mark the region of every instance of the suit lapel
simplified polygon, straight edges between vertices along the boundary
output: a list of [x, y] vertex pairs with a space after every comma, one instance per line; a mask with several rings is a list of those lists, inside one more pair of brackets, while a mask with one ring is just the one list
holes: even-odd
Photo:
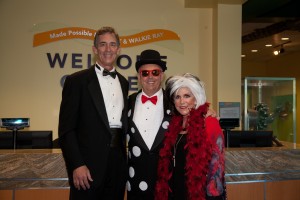
[[90, 70], [90, 74], [89, 79], [88, 88], [91, 96], [98, 112], [108, 130], [109, 130], [109, 124], [104, 101], [103, 96], [95, 70], [95, 67], [92, 67], [88, 70]]
[[141, 91], [140, 89], [140, 91], [131, 95], [129, 101], [130, 102], [129, 109], [131, 109], [131, 113], [132, 113], [130, 116], [130, 120], [133, 121], [133, 117], [135, 109], [135, 104], [137, 96]]
[[123, 98], [124, 102], [127, 102], [127, 97], [128, 95], [126, 91], [127, 91], [128, 83], [124, 81], [123, 80], [120, 74], [117, 72], [118, 79], [119, 79], [123, 95]]
[[163, 142], [165, 134], [167, 130], [169, 123], [171, 119], [171, 112], [167, 98], [165, 94], [165, 93], [164, 89], [163, 92], [164, 116], [161, 124], [155, 139], [153, 144], [151, 148], [151, 150], [155, 149], [157, 147]]
[[120, 83], [123, 96], [124, 107], [122, 113], [121, 122], [122, 120], [122, 126], [125, 133], [128, 127], [128, 89], [129, 85], [127, 80], [118, 72], [117, 71], [117, 75]]
[[133, 134], [133, 135], [135, 138], [135, 139], [139, 144], [139, 145], [141, 148], [146, 150], [149, 151], [149, 149], [142, 137], [134, 122], [132, 122], [133, 125], [136, 131], [137, 129], [138, 133], [137, 134]]

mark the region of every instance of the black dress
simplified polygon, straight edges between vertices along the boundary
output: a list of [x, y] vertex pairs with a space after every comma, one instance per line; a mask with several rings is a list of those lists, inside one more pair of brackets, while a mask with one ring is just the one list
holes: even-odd
[[[168, 199], [171, 200], [188, 200], [187, 187], [186, 189], [185, 180], [185, 173], [186, 153], [187, 153], [184, 147], [186, 145], [187, 139], [187, 134], [178, 134], [178, 136], [174, 147], [172, 152], [173, 154], [173, 161], [172, 170], [173, 172], [169, 184], [172, 192], [169, 192]], [[218, 196], [206, 196], [206, 200], [226, 200], [226, 190], [224, 186], [224, 192], [222, 195]], [[174, 160], [174, 152], [175, 154], [175, 163]]]
[[185, 136], [188, 134], [178, 134], [178, 136], [175, 145], [173, 149], [173, 157], [175, 153], [175, 163], [174, 160], [174, 156], [173, 159], [173, 163], [172, 168], [173, 166], [173, 170], [172, 176], [170, 180], [170, 185], [172, 192], [169, 193], [169, 200], [186, 200], [187, 198], [187, 189], [185, 183], [185, 174], [184, 176], [185, 170], [184, 170], [186, 159], [186, 150], [184, 150], [184, 145], [185, 147], [187, 137]]

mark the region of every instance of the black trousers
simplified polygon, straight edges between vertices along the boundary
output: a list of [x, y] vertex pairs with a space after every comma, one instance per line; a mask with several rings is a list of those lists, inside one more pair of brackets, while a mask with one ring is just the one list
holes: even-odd
[[127, 178], [127, 173], [126, 161], [124, 157], [124, 154], [120, 148], [111, 147], [109, 157], [106, 175], [105, 176], [105, 182], [98, 187], [92, 187], [87, 190], [78, 190], [71, 185], [70, 192], [70, 200], [124, 200], [125, 187]]

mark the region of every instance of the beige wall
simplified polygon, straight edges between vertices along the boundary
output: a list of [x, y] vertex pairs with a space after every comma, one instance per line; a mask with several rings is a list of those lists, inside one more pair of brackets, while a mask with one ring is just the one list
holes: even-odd
[[241, 36], [241, 5], [231, 5], [219, 4], [216, 9], [215, 22], [216, 31], [214, 32], [218, 35], [214, 39], [215, 47], [214, 49], [215, 51], [213, 55], [214, 61], [213, 67], [214, 71], [213, 82], [216, 86], [216, 90], [213, 90], [214, 94], [214, 103], [223, 102], [241, 102], [241, 91], [240, 87], [241, 83], [241, 57], [240, 59], [241, 51], [241, 40], [239, 39]]
[[[121, 35], [127, 35], [150, 29], [165, 29], [173, 31], [179, 35], [182, 40], [160, 42], [128, 48], [123, 48], [122, 53], [130, 56], [134, 63], [136, 56], [144, 49], [151, 48], [159, 50], [161, 54], [167, 56], [168, 68], [166, 76], [186, 72], [194, 73], [206, 82], [208, 101], [212, 101], [212, 24], [212, 8], [185, 8], [183, 0], [162, 0], [142, 1], [138, 0], [124, 1], [111, 0], [107, 1], [92, 0], [80, 1], [69, 0], [61, 1], [47, 1], [29, 0], [25, 1], [9, 0], [0, 0], [0, 17], [1, 29], [0, 34], [1, 42], [0, 49], [1, 53], [0, 66], [0, 117], [28, 117], [32, 120], [30, 130], [53, 130], [55, 139], [57, 135], [59, 107], [61, 99], [61, 90], [60, 81], [61, 77], [79, 70], [71, 68], [71, 53], [77, 53], [82, 54], [83, 68], [87, 68], [87, 55], [92, 53], [91, 49], [92, 41], [88, 40], [66, 40], [33, 47], [32, 43], [34, 34], [64, 27], [84, 27], [94, 29], [107, 25], [115, 27]], [[49, 64], [46, 53], [68, 54], [66, 64], [63, 69], [56, 66], [52, 69]], [[135, 75], [134, 65], [133, 64], [129, 70], [118, 70], [127, 77]]]

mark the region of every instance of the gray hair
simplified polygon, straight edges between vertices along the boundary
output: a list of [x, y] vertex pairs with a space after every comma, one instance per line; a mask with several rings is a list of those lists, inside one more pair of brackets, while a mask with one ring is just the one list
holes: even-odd
[[174, 101], [174, 95], [182, 88], [186, 88], [190, 89], [196, 100], [196, 110], [200, 106], [206, 103], [206, 96], [204, 87], [204, 83], [197, 77], [189, 73], [186, 73], [182, 75], [173, 76], [169, 77], [166, 81], [166, 93], [168, 97], [173, 103]]
[[118, 34], [113, 27], [103, 27], [98, 30], [97, 31], [95, 34], [94, 39], [94, 46], [96, 47], [98, 46], [99, 38], [100, 35], [105, 35], [103, 34], [109, 33], [114, 35], [116, 39], [117, 46], [120, 47], [120, 39]]

